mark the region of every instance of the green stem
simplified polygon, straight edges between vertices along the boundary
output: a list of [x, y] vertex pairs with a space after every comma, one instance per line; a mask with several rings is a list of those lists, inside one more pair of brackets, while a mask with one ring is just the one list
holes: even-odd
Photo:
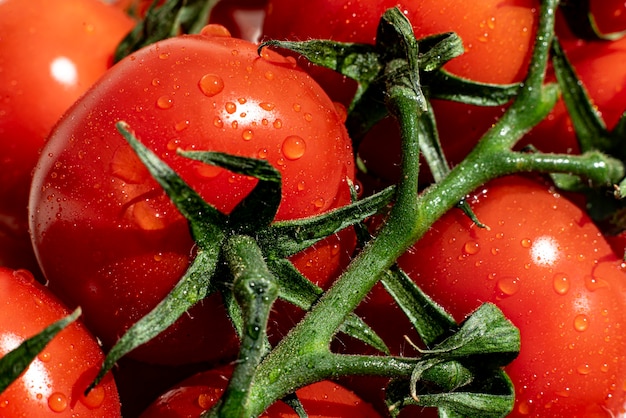
[[245, 408], [256, 368], [269, 348], [266, 342], [266, 335], [267, 323], [272, 306], [278, 295], [278, 287], [275, 279], [268, 269], [260, 249], [252, 237], [240, 235], [230, 236], [224, 247], [224, 256], [233, 275], [233, 287], [234, 295], [243, 312], [244, 322], [238, 361], [221, 402], [206, 415], [212, 417], [233, 417], [244, 416]]
[[319, 361], [330, 356], [329, 345], [338, 328], [378, 281], [380, 273], [390, 267], [412, 242], [413, 230], [411, 226], [415, 224], [420, 212], [415, 204], [418, 194], [419, 152], [418, 124], [420, 112], [415, 94], [411, 88], [401, 87], [390, 90], [388, 106], [400, 123], [403, 152], [402, 166], [404, 175], [397, 189], [397, 199], [384, 226], [376, 238], [361, 251], [331, 289], [326, 292], [307, 315], [279, 344], [260, 365], [250, 397], [251, 403], [250, 416], [257, 416], [274, 401], [304, 385], [327, 377], [328, 371], [319, 366]]

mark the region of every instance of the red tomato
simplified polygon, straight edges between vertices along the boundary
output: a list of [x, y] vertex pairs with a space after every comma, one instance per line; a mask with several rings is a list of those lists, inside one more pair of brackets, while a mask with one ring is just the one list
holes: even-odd
[[[110, 66], [112, 54], [117, 44], [132, 27], [132, 20], [119, 10], [105, 5], [97, 0], [61, 0], [52, 2], [45, 0], [5, 0], [0, 3], [0, 32], [2, 36], [2, 47], [0, 53], [0, 146], [0, 235], [6, 234], [12, 242], [11, 247], [19, 246], [25, 249], [9, 259], [0, 258], [0, 265], [35, 268], [27, 231], [27, 203], [31, 172], [35, 165], [41, 148], [53, 125], [81, 94], [85, 92]], [[0, 244], [0, 252], [4, 251], [4, 244]]]
[[[397, 262], [422, 289], [460, 321], [484, 302], [494, 302], [521, 331], [521, 350], [518, 358], [505, 368], [516, 387], [516, 402], [512, 417], [530, 416], [539, 417], [567, 416], [608, 417], [623, 413], [626, 396], [626, 339], [623, 333], [626, 318], [623, 267], [597, 228], [580, 207], [551, 191], [544, 185], [524, 178], [511, 177], [497, 180], [481, 188], [469, 197], [468, 201], [476, 215], [490, 229], [479, 229], [459, 210], [450, 211], [434, 224], [427, 234]], [[383, 294], [377, 294], [363, 308], [371, 317], [386, 303]], [[405, 332], [395, 329], [397, 342]], [[388, 316], [387, 323], [394, 321]]]
[[[587, 91], [592, 102], [606, 124], [609, 130], [613, 129], [626, 108], [626, 74], [622, 64], [626, 58], [626, 37], [617, 41], [609, 42], [589, 42], [567, 50], [568, 57]], [[532, 144], [543, 152], [579, 153], [578, 141], [564, 102], [560, 100], [550, 114], [521, 141], [520, 145]]]
[[[523, 80], [533, 43], [536, 23], [538, 2], [534, 0], [491, 0], [478, 3], [460, 3], [456, 0], [418, 1], [399, 3], [395, 0], [343, 1], [315, 0], [302, 3], [285, 0], [270, 0], [263, 29], [263, 38], [300, 40], [315, 39], [329, 39], [346, 42], [374, 43], [379, 20], [384, 11], [398, 5], [412, 23], [416, 38], [450, 31], [454, 31], [463, 39], [466, 50], [465, 54], [447, 64], [446, 69], [457, 75], [477, 81], [496, 83], [509, 83]], [[332, 77], [326, 71], [320, 78], [329, 77], [327, 84], [322, 83], [331, 94], [338, 94], [337, 85], [344, 81], [342, 77]]]
[[[231, 372], [229, 369], [217, 369], [200, 373], [183, 381], [156, 399], [152, 405], [140, 415], [140, 418], [168, 418], [199, 417], [201, 413], [214, 405], [224, 392]], [[322, 381], [300, 389], [296, 392], [309, 418], [375, 418], [382, 417], [370, 405], [345, 388], [331, 381]], [[297, 414], [285, 403], [278, 401], [260, 416], [267, 418], [298, 418]]]
[[[120, 417], [120, 403], [114, 379], [109, 375], [85, 397], [83, 393], [97, 373], [104, 358], [102, 351], [96, 340], [79, 321], [60, 331], [29, 366], [27, 370], [0, 395], [0, 416], [8, 417]], [[19, 346], [26, 339], [40, 332], [47, 326], [69, 314], [69, 310], [63, 306], [51, 292], [36, 281], [30, 272], [23, 270], [13, 270], [0, 267], [0, 357]]]
[[[263, 33], [264, 38], [301, 40], [320, 38], [348, 42], [374, 43], [379, 17], [389, 8], [399, 5], [413, 25], [413, 29], [417, 38], [453, 30], [462, 38], [466, 49], [465, 54], [449, 62], [445, 68], [454, 74], [477, 81], [502, 84], [521, 81], [524, 77], [534, 39], [538, 2], [534, 0], [494, 0], [463, 4], [454, 0], [398, 2], [394, 0], [344, 1], [315, 0], [305, 4], [284, 0], [270, 0]], [[447, 156], [452, 164], [459, 162], [473, 147], [481, 136], [503, 112], [504, 107], [480, 107], [443, 101], [434, 101], [433, 105], [440, 129], [439, 136]], [[399, 138], [394, 120], [385, 119], [364, 138], [358, 151], [370, 174], [385, 185], [398, 180], [400, 155]], [[355, 85], [352, 81], [329, 71], [314, 67], [309, 70], [334, 99], [348, 105], [353, 96]]]
[[626, 30], [626, 3], [622, 0], [590, 0], [589, 2], [590, 12], [600, 32], [604, 34], [619, 32]]
[[[178, 156], [175, 148], [218, 151], [265, 159], [282, 172], [284, 194], [275, 220], [300, 218], [321, 213], [350, 201], [347, 179], [355, 174], [351, 146], [341, 116], [319, 86], [290, 60], [268, 50], [258, 57], [255, 44], [228, 37], [210, 35], [220, 28], [210, 27], [203, 34], [173, 38], [137, 52], [115, 66], [83, 99], [79, 101], [53, 131], [35, 173], [30, 203], [33, 238], [38, 257], [51, 286], [73, 306], [81, 303], [86, 321], [107, 346], [113, 344], [121, 333], [155, 306], [184, 274], [193, 256], [194, 245], [186, 222], [113, 126], [119, 119], [127, 122], [139, 138], [182, 176], [202, 197], [222, 211], [229, 212], [252, 188], [257, 181]], [[237, 342], [217, 295], [211, 297], [147, 347], [141, 357], [152, 361], [185, 362], [215, 359], [232, 352]], [[296, 256], [297, 266], [322, 287], [332, 277], [345, 253], [342, 247], [353, 242], [326, 240], [326, 250]]]

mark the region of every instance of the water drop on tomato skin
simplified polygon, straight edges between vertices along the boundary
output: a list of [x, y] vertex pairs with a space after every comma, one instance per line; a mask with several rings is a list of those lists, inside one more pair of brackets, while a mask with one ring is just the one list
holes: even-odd
[[519, 278], [515, 277], [505, 277], [498, 280], [496, 285], [498, 290], [500, 291], [503, 297], [507, 297], [515, 295], [519, 290], [521, 285]]
[[51, 410], [59, 413], [64, 411], [68, 406], [68, 400], [66, 395], [62, 393], [58, 392], [53, 392], [48, 398], [48, 405]]
[[464, 254], [470, 255], [474, 255], [478, 253], [480, 251], [480, 247], [478, 243], [475, 241], [469, 241], [464, 244], [463, 249]]
[[553, 278], [553, 288], [556, 293], [560, 295], [563, 295], [567, 294], [570, 288], [570, 281], [568, 277], [564, 274], [558, 273]]
[[164, 110], [169, 109], [173, 107], [173, 101], [169, 96], [165, 95], [163, 95], [157, 99], [156, 104], [157, 107]]
[[244, 132], [242, 134], [242, 138], [246, 141], [251, 141], [254, 136], [254, 135], [253, 131], [248, 129], [249, 130], [244, 130]]
[[232, 36], [228, 29], [222, 25], [216, 24], [210, 24], [203, 27], [200, 31], [200, 35], [211, 37], [226, 37], [228, 38]]
[[305, 140], [298, 136], [293, 135], [289, 136], [283, 141], [281, 149], [283, 154], [287, 159], [292, 160], [297, 160], [303, 157], [305, 153], [306, 149], [306, 145]]
[[227, 102], [225, 105], [225, 109], [227, 113], [232, 114], [236, 112], [237, 108], [236, 104], [233, 102]]
[[262, 103], [259, 103], [259, 107], [266, 111], [270, 111], [274, 110], [275, 106], [273, 103], [264, 102], [260, 102]]
[[198, 86], [201, 91], [204, 95], [208, 97], [212, 97], [222, 92], [224, 88], [224, 82], [222, 78], [218, 75], [209, 73], [204, 75], [198, 82]]
[[573, 321], [574, 329], [580, 332], [586, 331], [589, 325], [589, 320], [588, 316], [583, 314], [578, 314], [580, 315], [576, 315]]
[[80, 398], [80, 402], [90, 409], [96, 409], [100, 407], [103, 403], [105, 399], [106, 395], [105, 389], [100, 386], [96, 386], [85, 396], [83, 393]]

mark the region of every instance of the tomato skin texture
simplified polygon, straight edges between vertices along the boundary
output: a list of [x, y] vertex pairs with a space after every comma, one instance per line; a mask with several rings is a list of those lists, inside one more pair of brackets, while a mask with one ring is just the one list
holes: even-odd
[[[578, 76], [582, 82], [595, 108], [600, 114], [609, 130], [614, 128], [622, 114], [626, 109], [626, 73], [623, 69], [623, 63], [626, 58], [626, 37], [616, 41], [608, 42], [588, 42], [568, 48], [566, 53]], [[542, 152], [579, 153], [580, 149], [573, 125], [564, 103], [561, 98], [547, 117], [521, 140], [520, 146], [531, 144]], [[554, 79], [554, 74], [548, 74], [549, 78]]]
[[0, 235], [4, 234], [18, 246], [24, 247], [24, 251], [5, 260], [0, 257], [0, 266], [37, 268], [30, 247], [27, 229], [27, 203], [31, 172], [35, 165], [41, 148], [52, 127], [61, 116], [109, 67], [114, 47], [132, 27], [132, 20], [121, 11], [103, 4], [97, 0], [62, 0], [51, 2], [44, 0], [7, 0], [0, 3], [0, 32], [2, 36], [2, 47], [0, 53], [0, 145], [2, 151], [0, 158]]
[[343, 1], [315, 0], [302, 4], [286, 0], [270, 0], [263, 32], [264, 38], [297, 40], [316, 39], [331, 39], [344, 42], [374, 43], [379, 20], [384, 11], [398, 5], [412, 23], [416, 38], [452, 31], [457, 32], [464, 41], [466, 53], [448, 63], [446, 68], [452, 73], [478, 81], [497, 83], [508, 83], [523, 80], [534, 38], [534, 28], [536, 24], [538, 2], [533, 0], [513, 1], [489, 0], [479, 4], [461, 3], [455, 0], [423, 1], [414, 1], [399, 3], [395, 0]]
[[[110, 374], [85, 399], [83, 392], [97, 373], [104, 359], [103, 353], [96, 340], [80, 322], [75, 322], [63, 330], [49, 343], [19, 379], [15, 381], [0, 395], [0, 415], [7, 418], [20, 417], [121, 417], [119, 399], [115, 383]], [[69, 314], [69, 310], [46, 288], [37, 282], [31, 273], [25, 270], [16, 270], [0, 267], [0, 293], [1, 297], [0, 322], [0, 356], [17, 347], [22, 341], [42, 331], [45, 327]]]
[[[198, 373], [176, 385], [158, 398], [141, 414], [139, 418], [168, 418], [199, 417], [202, 412], [213, 406], [224, 392], [231, 372], [229, 368], [220, 368]], [[377, 418], [382, 417], [370, 405], [345, 388], [331, 381], [321, 381], [305, 387], [296, 392], [310, 418]], [[285, 403], [278, 401], [260, 416], [266, 418], [297, 418], [297, 414]]]
[[[538, 4], [536, 0], [512, 1], [491, 0], [464, 4], [455, 0], [434, 0], [398, 2], [393, 0], [343, 1], [315, 0], [303, 4], [286, 0], [270, 0], [263, 30], [263, 39], [280, 39], [301, 40], [320, 38], [346, 42], [374, 43], [378, 21], [385, 10], [398, 5], [411, 22], [417, 38], [452, 31], [456, 32], [463, 40], [466, 50], [463, 55], [450, 61], [445, 68], [454, 74], [477, 81], [501, 84], [521, 81], [525, 75], [534, 39]], [[506, 107], [481, 107], [438, 100], [434, 100], [433, 105], [440, 129], [439, 136], [446, 155], [452, 165], [461, 161], [473, 147], [482, 135], [502, 113]], [[369, 177], [361, 176], [365, 185], [373, 179], [382, 186], [398, 182], [400, 151], [398, 130], [390, 117], [382, 121], [362, 140], [358, 152], [369, 172]], [[356, 89], [356, 83], [331, 71], [309, 65], [307, 69], [334, 99], [348, 105]], [[454, 119], [453, 125], [447, 122]]]
[[620, 0], [589, 0], [590, 12], [600, 32], [604, 34], [619, 32], [626, 30], [626, 4]]
[[[76, 104], [52, 134], [35, 173], [31, 198], [31, 224], [37, 256], [52, 288], [64, 296], [70, 305], [83, 304], [86, 321], [107, 346], [112, 344], [126, 328], [140, 318], [170, 291], [189, 265], [194, 247], [186, 222], [116, 130], [113, 123], [124, 119], [141, 139], [205, 198], [220, 210], [228, 213], [252, 188], [256, 181], [177, 156], [176, 148], [220, 151], [269, 160], [283, 175], [283, 198], [275, 220], [299, 218], [316, 214], [349, 202], [349, 190], [346, 179], [355, 175], [350, 141], [333, 103], [306, 73], [294, 67], [293, 62], [269, 51], [259, 58], [254, 44], [228, 37], [198, 35], [169, 39], [134, 54], [119, 63], [95, 87]], [[138, 349], [136, 353], [142, 360], [158, 362], [211, 361], [233, 353], [237, 342], [218, 296], [212, 296], [175, 325], [179, 328]], [[322, 285], [331, 278], [343, 251], [328, 251], [330, 257], [319, 260], [324, 277], [309, 277]], [[302, 263], [318, 256], [309, 254]]]
[[[428, 294], [451, 313], [460, 322], [483, 302], [494, 302], [520, 330], [522, 343], [519, 357], [505, 368], [516, 387], [516, 404], [512, 416], [610, 416], [608, 412], [623, 413], [626, 376], [626, 341], [622, 331], [625, 319], [624, 275], [618, 259], [593, 223], [579, 207], [548, 190], [547, 186], [525, 178], [509, 177], [488, 184], [467, 199], [478, 218], [491, 229], [479, 229], [459, 210], [449, 212], [433, 225], [429, 232], [398, 260], [398, 264]], [[372, 316], [385, 301], [385, 295], [374, 295], [363, 309]], [[396, 330], [398, 343], [404, 332]]]

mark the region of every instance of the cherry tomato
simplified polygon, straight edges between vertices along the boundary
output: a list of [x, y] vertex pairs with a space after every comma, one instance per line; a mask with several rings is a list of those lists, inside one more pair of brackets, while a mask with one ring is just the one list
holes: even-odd
[[590, 12], [599, 31], [603, 34], [626, 31], [626, 3], [621, 0], [590, 0], [589, 2]]
[[[132, 20], [121, 11], [103, 4], [97, 0], [62, 0], [51, 2], [44, 0], [5, 0], [0, 3], [0, 32], [2, 36], [2, 47], [0, 53], [0, 155], [0, 235], [5, 235], [12, 242], [11, 247], [20, 247], [24, 249], [7, 259], [0, 257], [0, 266], [36, 268], [27, 232], [27, 203], [31, 172], [35, 165], [41, 148], [52, 127], [61, 116], [110, 66], [112, 54], [117, 44], [132, 27]], [[0, 252], [4, 251], [4, 244], [0, 244]]]
[[[0, 416], [8, 417], [121, 417], [119, 399], [115, 383], [110, 374], [85, 397], [84, 392], [97, 373], [104, 358], [102, 351], [96, 340], [80, 322], [74, 322], [56, 335], [19, 378], [0, 394]], [[49, 325], [71, 313], [48, 289], [36, 282], [32, 274], [26, 270], [16, 270], [0, 267], [0, 356], [16, 348], [26, 339], [40, 332]]]
[[[71, 306], [82, 304], [86, 322], [109, 347], [124, 331], [156, 305], [172, 288], [186, 270], [193, 256], [194, 243], [189, 233], [187, 223], [113, 126], [119, 119], [127, 122], [139, 139], [151, 148], [208, 202], [227, 214], [253, 187], [257, 181], [178, 156], [176, 148], [219, 151], [267, 160], [283, 174], [282, 200], [275, 220], [295, 219], [317, 214], [350, 202], [348, 179], [355, 175], [351, 145], [341, 115], [319, 86], [290, 60], [268, 50], [258, 56], [255, 44], [214, 33], [223, 33], [223, 27], [209, 26], [201, 35], [180, 36], [153, 45], [122, 60], [74, 106], [53, 131], [35, 173], [30, 203], [33, 240], [41, 266], [51, 285]], [[232, 354], [237, 342], [218, 296], [211, 296], [156, 340], [143, 347], [143, 360], [166, 362], [208, 361]], [[321, 287], [332, 277], [345, 253], [343, 246], [351, 240], [332, 239], [319, 245], [327, 250], [297, 255], [293, 262]]]
[[[609, 130], [614, 128], [622, 114], [626, 109], [626, 72], [622, 71], [622, 63], [626, 57], [626, 38], [611, 42], [591, 42], [566, 50], [567, 55], [584, 86], [593, 104]], [[520, 145], [532, 144], [541, 151], [548, 152], [564, 152], [579, 153], [578, 140], [564, 102], [560, 100], [550, 114], [521, 141]]]
[[[202, 372], [187, 379], [170, 389], [158, 398], [141, 414], [139, 418], [166, 418], [199, 417], [202, 412], [213, 406], [224, 392], [231, 372], [229, 368], [221, 368]], [[382, 417], [370, 405], [345, 388], [331, 381], [323, 381], [301, 388], [296, 392], [309, 418], [375, 418]], [[298, 418], [297, 414], [285, 403], [278, 401], [260, 416], [267, 418]]]
[[[270, 0], [263, 29], [263, 39], [283, 39], [302, 40], [318, 38], [347, 42], [374, 43], [378, 22], [384, 11], [398, 5], [413, 24], [413, 29], [417, 38], [450, 31], [456, 32], [464, 42], [465, 53], [449, 62], [444, 68], [452, 73], [475, 81], [502, 84], [521, 81], [525, 74], [534, 38], [538, 4], [535, 0], [515, 1], [494, 0], [462, 4], [455, 0], [401, 2], [386, 0], [372, 0], [359, 2], [318, 0], [306, 2], [306, 5], [282, 0]], [[504, 111], [505, 106], [481, 107], [436, 100], [432, 104], [440, 129], [439, 136], [450, 163], [458, 163], [473, 147], [482, 135]], [[393, 119], [384, 119], [361, 142], [358, 152], [368, 171], [370, 177], [382, 182], [382, 186], [398, 181], [400, 152], [398, 130]], [[307, 68], [333, 98], [347, 105], [351, 100], [356, 87], [354, 82], [330, 71], [311, 66]], [[367, 184], [369, 180], [364, 176], [362, 181]]]
[[[577, 206], [536, 181], [519, 177], [507, 177], [488, 184], [469, 196], [468, 201], [479, 220], [490, 228], [481, 230], [459, 210], [452, 210], [435, 223], [425, 236], [398, 260], [398, 264], [422, 289], [460, 321], [484, 302], [494, 302], [521, 331], [521, 350], [519, 356], [505, 368], [515, 385], [516, 399], [512, 417], [532, 416], [537, 417], [569, 416], [608, 417], [623, 414], [626, 395], [626, 339], [622, 331], [625, 319], [624, 274], [621, 263], [590, 218]], [[373, 295], [363, 309], [372, 316], [384, 302], [384, 295]], [[397, 342], [405, 332], [397, 330]]]

